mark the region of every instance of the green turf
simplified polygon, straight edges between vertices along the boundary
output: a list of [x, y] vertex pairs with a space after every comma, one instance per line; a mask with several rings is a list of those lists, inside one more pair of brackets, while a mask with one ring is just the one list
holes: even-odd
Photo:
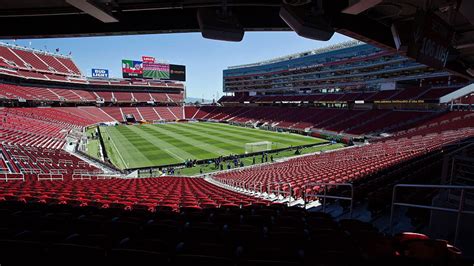
[[[216, 168], [214, 164], [206, 164], [204, 165], [198, 165], [194, 167], [190, 168], [185, 168], [177, 170], [179, 175], [189, 176], [196, 175], [200, 174], [202, 169], [202, 173], [209, 173], [218, 171], [221, 169]], [[327, 151], [342, 148], [346, 145], [339, 143], [333, 144], [318, 146], [309, 147], [300, 149], [301, 155], [306, 154], [312, 153], [320, 151]], [[281, 151], [277, 153], [272, 153], [274, 160], [296, 156], [295, 154], [295, 150], [284, 150], [286, 151]], [[248, 166], [253, 164], [253, 157], [249, 157], [241, 159], [244, 164], [244, 166]], [[256, 164], [261, 164], [261, 157], [256, 155]]]
[[89, 128], [86, 132], [88, 138], [87, 147], [87, 154], [95, 158], [100, 159], [100, 155], [99, 150], [100, 143], [98, 139], [92, 139], [91, 136], [92, 133], [95, 132], [96, 127], [91, 127], [93, 128]]
[[326, 140], [294, 134], [273, 132], [256, 129], [245, 128], [223, 124], [200, 122], [202, 123], [188, 123], [148, 125], [105, 127], [100, 128], [109, 157], [116, 166], [123, 169], [163, 165], [183, 162], [187, 159], [206, 159], [233, 154], [245, 154], [245, 144], [251, 142], [272, 141], [272, 149], [277, 149], [295, 146], [320, 143]]

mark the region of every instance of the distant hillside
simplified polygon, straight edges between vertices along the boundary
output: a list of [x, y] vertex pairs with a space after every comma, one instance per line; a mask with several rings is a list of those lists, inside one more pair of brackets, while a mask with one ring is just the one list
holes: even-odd
[[186, 103], [195, 103], [197, 101], [200, 103], [210, 103], [213, 101], [209, 99], [205, 99], [193, 97], [187, 97], [185, 100]]

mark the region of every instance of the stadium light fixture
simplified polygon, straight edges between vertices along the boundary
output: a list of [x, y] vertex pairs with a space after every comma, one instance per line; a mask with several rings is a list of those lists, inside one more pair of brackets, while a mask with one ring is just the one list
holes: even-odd
[[224, 10], [209, 8], [199, 8], [197, 12], [197, 18], [202, 35], [204, 38], [217, 40], [239, 42], [243, 39], [244, 33], [243, 28], [238, 21], [237, 17], [225, 9]]
[[66, 2], [80, 10], [101, 21], [104, 23], [115, 23], [120, 21], [106, 11], [102, 9], [95, 4], [90, 1], [86, 0], [66, 0]]
[[350, 0], [349, 3], [348, 7], [346, 7], [343, 11], [342, 9], [342, 13], [354, 15], [357, 15], [377, 5], [382, 2], [384, 1], [382, 0]]
[[317, 11], [310, 7], [302, 6], [295, 6], [287, 5], [283, 4], [280, 9], [279, 15], [285, 22], [288, 26], [300, 36], [311, 39], [321, 41], [326, 41], [330, 39], [333, 35], [335, 31], [330, 25], [328, 21], [323, 15], [321, 11]]

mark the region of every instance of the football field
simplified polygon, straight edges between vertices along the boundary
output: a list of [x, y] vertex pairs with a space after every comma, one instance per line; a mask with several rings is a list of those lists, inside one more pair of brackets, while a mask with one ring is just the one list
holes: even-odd
[[114, 165], [122, 169], [155, 166], [177, 163], [181, 163], [188, 159], [209, 159], [232, 154], [245, 154], [245, 144], [264, 141], [270, 141], [273, 149], [278, 149], [295, 146], [321, 143], [326, 141], [321, 139], [294, 134], [273, 132], [264, 130], [246, 128], [224, 124], [201, 122], [199, 123], [190, 123], [152, 124], [127, 126], [123, 125], [112, 127], [100, 127], [101, 132], [108, 155]]

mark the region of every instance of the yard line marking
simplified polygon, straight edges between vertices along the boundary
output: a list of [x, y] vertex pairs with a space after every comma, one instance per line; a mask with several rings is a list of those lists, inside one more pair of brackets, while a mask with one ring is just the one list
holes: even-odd
[[121, 153], [118, 149], [114, 141], [114, 139], [109, 133], [108, 127], [106, 130], [107, 134], [110, 138], [111, 142], [113, 146], [120, 158], [126, 168], [129, 168], [129, 164], [125, 161], [121, 154]]
[[[283, 136], [283, 134], [274, 132], [255, 129], [245, 128], [239, 128], [239, 127], [226, 124], [203, 123], [202, 127], [211, 128], [216, 130], [220, 130], [225, 131], [230, 133], [228, 134], [237, 134], [235, 135], [241, 134], [244, 129], [248, 130], [245, 134], [253, 136], [252, 138], [256, 139], [267, 138], [267, 140], [273, 139], [273, 142], [277, 142], [278, 139], [282, 143], [287, 142], [285, 143], [303, 142], [310, 141], [302, 136], [290, 134]], [[296, 138], [301, 138], [301, 140], [295, 139]]]
[[[203, 141], [194, 139], [194, 138], [186, 136], [180, 133], [181, 132], [189, 133], [195, 136], [204, 136], [208, 139], [211, 139], [211, 135], [203, 134], [200, 133], [196, 130], [189, 130], [184, 128], [184, 125], [170, 125], [172, 124], [164, 126], [160, 125], [161, 126], [148, 126], [156, 131], [161, 132], [171, 137], [187, 143], [195, 147], [201, 148], [205, 148], [213, 152], [211, 153], [216, 153], [220, 155], [228, 155], [234, 152], [230, 150], [220, 148], [212, 144], [207, 143]], [[219, 141], [224, 142], [230, 142], [230, 140], [218, 139]], [[178, 138], [174, 137], [177, 133], [180, 137]], [[177, 131], [167, 130], [169, 129], [174, 129]]]
[[[201, 150], [204, 152], [213, 154], [214, 155], [229, 155], [228, 151], [224, 150], [219, 151], [220, 148], [216, 147], [213, 145], [206, 143], [200, 141], [186, 136], [181, 133], [175, 132], [174, 131], [165, 129], [163, 125], [146, 125], [145, 127], [150, 130], [152, 130], [158, 132], [159, 134], [166, 135], [166, 136], [176, 140], [182, 142], [186, 145], [186, 144]], [[200, 157], [198, 156], [193, 156], [193, 158]], [[200, 147], [205, 147], [205, 149], [204, 149]]]
[[235, 141], [231, 139], [223, 137], [205, 133], [204, 132], [208, 131], [212, 133], [217, 133], [219, 132], [209, 129], [204, 129], [190, 125], [186, 124], [182, 124], [178, 125], [174, 124], [168, 124], [170, 125], [166, 125], [166, 127], [176, 128], [178, 130], [186, 131], [191, 133], [197, 135], [201, 136], [221, 142], [229, 144], [229, 145], [243, 149], [245, 144], [238, 141]]
[[[175, 158], [180, 160], [182, 161], [186, 160], [183, 158], [192, 158], [196, 157], [187, 152], [172, 144], [167, 142], [160, 139], [148, 132], [136, 126], [129, 126], [128, 128], [136, 133], [142, 138], [146, 140]], [[174, 150], [175, 152], [171, 151]]]

